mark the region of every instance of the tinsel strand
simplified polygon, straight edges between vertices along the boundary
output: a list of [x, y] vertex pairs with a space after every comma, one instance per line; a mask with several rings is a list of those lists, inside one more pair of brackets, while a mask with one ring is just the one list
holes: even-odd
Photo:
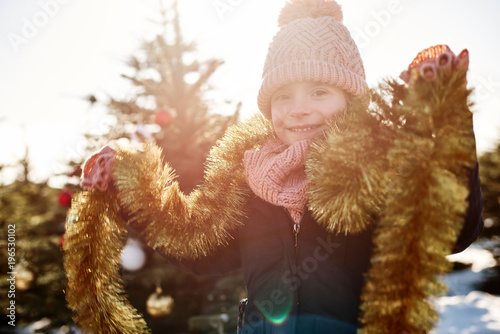
[[64, 264], [68, 281], [66, 292], [66, 297], [69, 307], [75, 313], [74, 320], [83, 333], [121, 334], [131, 334], [148, 333], [149, 329], [142, 317], [128, 301], [119, 273], [120, 259], [126, 233], [125, 222], [120, 218], [118, 205], [115, 195], [109, 190], [105, 192], [94, 191], [80, 193], [74, 196], [71, 209], [68, 214], [64, 243]]
[[210, 151], [205, 171], [205, 179], [202, 185], [187, 195], [183, 194], [174, 178], [174, 172], [167, 163], [163, 166], [160, 149], [151, 143], [146, 145], [143, 152], [122, 149], [118, 151], [114, 173], [114, 178], [121, 204], [130, 217], [130, 222], [141, 229], [141, 233], [148, 245], [160, 253], [177, 258], [198, 258], [211, 252], [215, 247], [225, 244], [230, 237], [230, 231], [237, 227], [245, 214], [245, 198], [250, 193], [245, 181], [243, 162], [243, 155], [246, 150], [259, 148], [273, 133], [270, 122], [258, 115], [246, 122], [231, 127], [223, 138]]
[[[446, 290], [446, 285], [438, 278], [449, 271], [450, 265], [445, 256], [451, 253], [461, 229], [467, 207], [468, 175], [475, 161], [475, 145], [472, 130], [472, 117], [467, 99], [470, 92], [463, 89], [464, 73], [454, 73], [449, 82], [426, 83], [421, 80], [406, 92], [407, 97], [400, 111], [411, 121], [405, 128], [395, 128], [395, 139], [387, 154], [391, 182], [383, 212], [375, 230], [375, 248], [362, 297], [362, 333], [370, 334], [415, 333], [428, 333], [439, 317], [432, 304], [432, 298], [441, 294]], [[450, 114], [455, 115], [454, 124], [450, 122]]]
[[384, 157], [390, 137], [385, 128], [366, 110], [366, 106], [359, 101], [354, 101], [346, 114], [336, 118], [330, 123], [326, 137], [313, 143], [306, 164], [306, 172], [309, 183], [308, 198], [308, 205], [317, 221], [331, 232], [337, 234], [354, 234], [362, 232], [372, 225], [380, 214], [385, 196], [386, 184], [384, 177], [387, 165]]

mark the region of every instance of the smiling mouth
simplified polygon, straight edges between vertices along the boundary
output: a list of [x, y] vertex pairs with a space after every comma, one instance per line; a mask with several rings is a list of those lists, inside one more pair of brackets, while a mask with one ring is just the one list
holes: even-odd
[[295, 132], [306, 132], [317, 128], [321, 126], [319, 125], [312, 125], [314, 126], [301, 127], [297, 127], [289, 128], [290, 131]]

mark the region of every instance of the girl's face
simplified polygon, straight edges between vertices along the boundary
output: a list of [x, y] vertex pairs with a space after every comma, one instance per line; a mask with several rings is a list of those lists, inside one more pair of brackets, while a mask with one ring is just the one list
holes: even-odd
[[317, 82], [296, 82], [283, 86], [275, 92], [271, 98], [271, 106], [272, 122], [276, 135], [284, 144], [289, 145], [301, 140], [312, 139], [324, 131], [327, 127], [326, 123], [346, 108], [347, 102], [342, 90], [334, 86]]

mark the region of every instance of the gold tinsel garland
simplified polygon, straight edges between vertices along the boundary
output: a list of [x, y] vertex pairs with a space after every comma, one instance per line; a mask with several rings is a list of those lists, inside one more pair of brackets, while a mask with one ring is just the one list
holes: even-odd
[[103, 193], [96, 191], [83, 192], [75, 196], [67, 218], [64, 248], [64, 264], [68, 280], [66, 295], [69, 306], [75, 314], [74, 320], [85, 333], [144, 333], [149, 331], [145, 322], [127, 300], [119, 273], [120, 255], [126, 235], [126, 224], [122, 218], [123, 213], [129, 216], [129, 222], [142, 230], [142, 234], [148, 245], [161, 253], [180, 258], [196, 258], [208, 253], [214, 248], [225, 243], [230, 236], [228, 231], [239, 225], [245, 209], [245, 198], [251, 192], [245, 182], [243, 167], [243, 155], [246, 150], [256, 149], [274, 134], [270, 123], [261, 116], [256, 116], [246, 123], [231, 127], [223, 139], [218, 142], [210, 152], [207, 163], [204, 184], [187, 196], [181, 192], [170, 167], [161, 163], [161, 149], [150, 143], [146, 144], [143, 152], [120, 148], [117, 154], [114, 170], [114, 181], [116, 188]]
[[308, 199], [308, 205], [318, 222], [331, 232], [335, 234], [355, 234], [366, 230], [380, 215], [387, 188], [385, 173], [388, 166], [384, 156], [387, 149], [389, 135], [387, 130], [380, 126], [380, 122], [368, 113], [364, 104], [356, 100], [350, 105], [348, 113], [333, 120], [329, 125], [330, 129], [325, 139], [312, 144], [306, 165], [306, 171], [309, 182]]
[[[467, 99], [470, 92], [463, 88], [464, 73], [458, 73], [446, 82], [429, 83], [417, 80], [411, 89], [392, 86], [392, 92], [405, 97], [388, 104], [382, 97], [383, 93], [373, 92], [372, 100], [378, 102], [368, 113], [364, 106], [354, 103], [349, 114], [333, 123], [326, 138], [314, 144], [306, 166], [310, 183], [309, 206], [320, 223], [333, 233], [359, 233], [375, 222], [375, 248], [362, 297], [362, 333], [421, 333], [431, 330], [437, 317], [429, 298], [444, 292], [445, 286], [437, 277], [448, 272], [449, 264], [445, 256], [451, 252], [461, 228], [467, 204], [468, 172], [475, 160], [475, 145], [472, 132], [472, 119]], [[249, 191], [245, 181], [242, 162], [244, 151], [257, 148], [273, 135], [270, 123], [259, 115], [248, 122], [232, 127], [210, 152], [204, 183], [187, 197], [180, 192], [170, 167], [161, 165], [160, 150], [152, 144], [147, 144], [142, 152], [123, 149], [119, 150], [114, 172], [117, 193], [84, 193], [75, 198], [69, 217], [65, 246], [65, 264], [68, 275], [68, 302], [76, 314], [75, 319], [80, 326], [99, 333], [144, 333], [144, 322], [127, 302], [120, 284], [117, 268], [126, 226], [118, 214], [120, 208], [126, 212], [131, 223], [139, 226], [148, 245], [161, 253], [179, 258], [196, 258], [209, 253], [216, 247], [224, 244], [245, 213], [245, 201]], [[114, 331], [118, 323], [121, 329]]]
[[147, 244], [160, 253], [178, 258], [198, 258], [209, 253], [217, 246], [225, 244], [230, 236], [228, 232], [239, 225], [245, 212], [245, 200], [250, 191], [245, 181], [243, 162], [243, 155], [246, 150], [256, 149], [273, 135], [270, 123], [261, 116], [256, 116], [245, 124], [240, 124], [230, 128], [223, 139], [219, 141], [209, 153], [203, 184], [186, 196], [180, 190], [178, 184], [174, 179], [173, 171], [169, 165], [162, 166], [160, 149], [150, 143], [145, 145], [145, 153], [122, 149], [118, 152], [114, 172], [115, 183], [118, 190], [118, 197], [123, 207], [127, 209], [132, 225], [141, 226], [143, 236]]
[[376, 225], [374, 243], [375, 247], [362, 298], [362, 333], [428, 333], [439, 318], [430, 299], [445, 292], [447, 286], [438, 278], [449, 271], [451, 263], [444, 257], [451, 253], [461, 230], [466, 213], [470, 171], [475, 164], [476, 156], [471, 113], [468, 98], [470, 92], [464, 86], [466, 71], [458, 71], [448, 79], [442, 72], [435, 82], [428, 83], [414, 72], [414, 84], [404, 89], [404, 103], [392, 107], [395, 114], [407, 115], [405, 126], [393, 128], [394, 139], [387, 152], [388, 174], [391, 181], [380, 219]]
[[464, 88], [465, 72], [457, 72], [449, 79], [442, 74], [434, 83], [425, 82], [416, 72], [411, 86], [403, 87], [392, 83], [393, 95], [405, 96], [402, 100], [395, 100], [390, 103], [374, 96], [379, 105], [368, 112], [354, 108], [346, 121], [340, 120], [322, 143], [313, 147], [307, 168], [311, 183], [310, 199], [312, 208], [320, 224], [330, 229], [332, 219], [337, 222], [333, 231], [339, 233], [355, 233], [363, 231], [373, 220], [377, 221], [374, 232], [374, 250], [362, 297], [361, 333], [425, 333], [431, 330], [439, 317], [431, 304], [431, 298], [444, 292], [446, 287], [438, 278], [449, 271], [450, 265], [445, 256], [451, 253], [464, 221], [467, 205], [468, 177], [475, 162], [475, 146], [468, 100], [469, 92]]
[[119, 273], [120, 259], [126, 233], [126, 224], [119, 215], [119, 206], [113, 193], [109, 191], [102, 193], [97, 191], [80, 193], [75, 196], [70, 210], [67, 217], [64, 245], [64, 264], [68, 281], [66, 292], [66, 298], [70, 307], [75, 314], [74, 320], [84, 333], [104, 333], [117, 334], [148, 333], [149, 330], [144, 320], [127, 300]]

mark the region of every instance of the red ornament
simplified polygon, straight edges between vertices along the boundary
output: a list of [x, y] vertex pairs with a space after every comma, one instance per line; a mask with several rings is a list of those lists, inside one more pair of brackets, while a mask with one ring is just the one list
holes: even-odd
[[64, 234], [62, 235], [61, 236], [59, 240], [59, 245], [61, 249], [64, 247]]
[[72, 192], [68, 191], [62, 191], [59, 195], [58, 199], [59, 203], [61, 206], [69, 208], [71, 206]]
[[155, 123], [162, 127], [165, 127], [171, 124], [172, 120], [172, 116], [167, 110], [163, 109], [162, 109], [155, 113], [154, 120]]

